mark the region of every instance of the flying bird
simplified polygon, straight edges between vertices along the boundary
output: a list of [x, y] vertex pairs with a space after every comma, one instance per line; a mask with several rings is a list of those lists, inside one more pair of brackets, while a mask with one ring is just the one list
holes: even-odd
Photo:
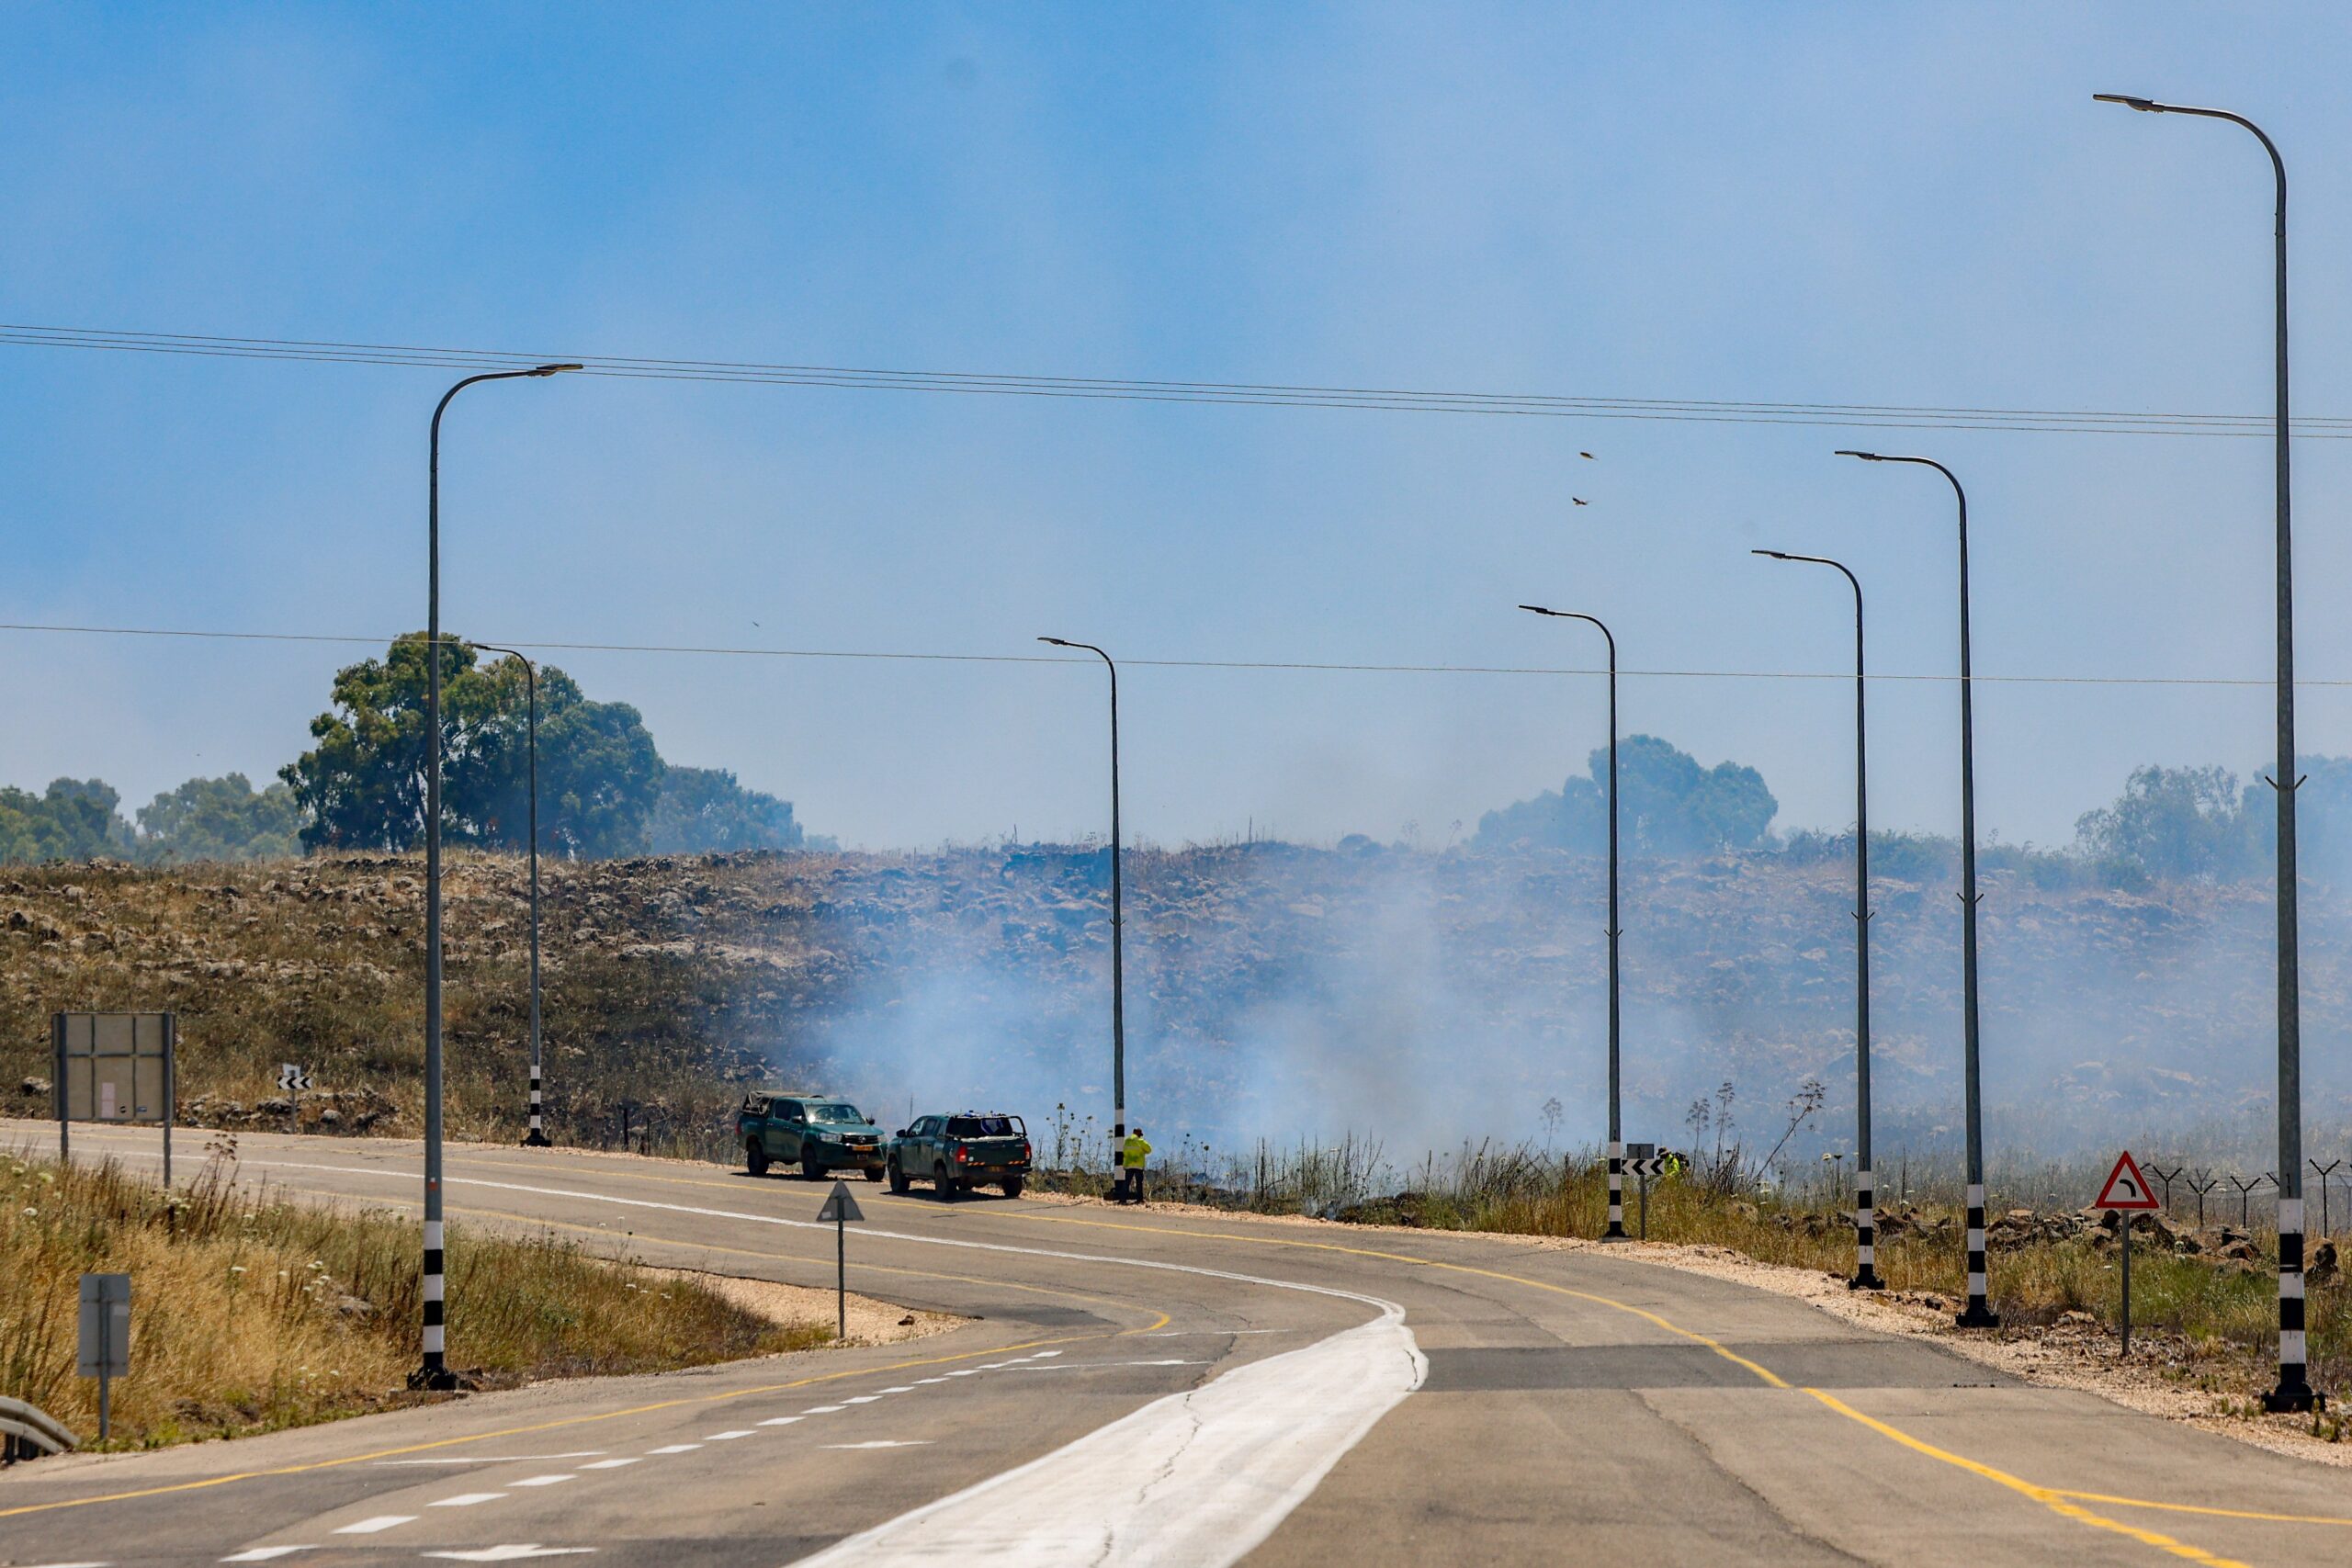
[[1594, 455], [1588, 451], [1579, 451], [1579, 457], [1586, 459], [1589, 460], [1594, 458]]
[[1579, 507], [1586, 506], [1589, 504], [1587, 501], [1582, 498], [1571, 497], [1575, 505]]

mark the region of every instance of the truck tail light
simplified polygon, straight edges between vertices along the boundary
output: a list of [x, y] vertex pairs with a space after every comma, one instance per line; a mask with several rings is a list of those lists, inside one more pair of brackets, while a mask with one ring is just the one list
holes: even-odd
[[959, 1163], [968, 1163], [970, 1156], [968, 1149], [960, 1146], [955, 1150], [955, 1158]]

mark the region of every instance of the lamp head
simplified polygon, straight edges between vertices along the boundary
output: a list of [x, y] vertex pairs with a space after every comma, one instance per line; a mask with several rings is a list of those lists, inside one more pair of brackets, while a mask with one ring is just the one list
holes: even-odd
[[583, 370], [583, 366], [577, 363], [552, 363], [535, 367], [526, 373], [533, 377], [547, 377], [560, 373]]
[[1525, 611], [1542, 615], [1552, 616], [1557, 615], [1561, 613], [1541, 606], [1522, 604], [1517, 607]]
[[1887, 460], [1881, 455], [1871, 452], [1849, 449], [1838, 449], [1833, 455], [1843, 456], [1873, 462]]
[[1061, 638], [1051, 637], [1040, 637], [1037, 640], [1044, 643], [1061, 648], [1070, 648], [1071, 644]]
[[2148, 98], [2125, 95], [2109, 94], [2093, 94], [2094, 101], [2119, 104], [2141, 112], [2164, 112], [2165, 106]]
[[1753, 549], [1750, 554], [1784, 561], [1793, 558], [1784, 552], [1768, 549]]

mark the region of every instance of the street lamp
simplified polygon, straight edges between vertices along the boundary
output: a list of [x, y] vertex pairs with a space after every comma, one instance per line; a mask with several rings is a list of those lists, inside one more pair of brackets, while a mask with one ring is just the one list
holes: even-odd
[[1609, 659], [1609, 881], [1607, 933], [1609, 984], [1608, 1042], [1608, 1219], [1602, 1240], [1627, 1240], [1623, 1219], [1623, 1146], [1621, 1113], [1620, 886], [1617, 656], [1613, 635], [1596, 616], [1521, 604], [1520, 609], [1541, 615], [1585, 621], [1600, 629], [1606, 640]]
[[528, 845], [530, 930], [529, 1004], [530, 1068], [527, 1134], [523, 1145], [535, 1147], [549, 1146], [543, 1122], [543, 1076], [540, 937], [541, 933], [537, 778], [538, 724], [535, 662], [519, 650], [475, 642], [472, 647], [507, 655], [520, 661], [526, 672], [528, 721]]
[[1853, 591], [1856, 631], [1856, 849], [1855, 853], [1857, 944], [1857, 1173], [1856, 1214], [1858, 1267], [1849, 1284], [1852, 1289], [1883, 1290], [1884, 1286], [1874, 1267], [1874, 1220], [1870, 1066], [1871, 1026], [1870, 925], [1866, 745], [1866, 687], [1864, 649], [1863, 596], [1856, 575], [1841, 563], [1827, 558], [1760, 549], [1750, 553], [1781, 561], [1812, 563], [1833, 568], [1846, 577]]
[[2270, 138], [2250, 119], [2227, 110], [2174, 105], [2124, 95], [2098, 94], [2095, 100], [2120, 104], [2141, 112], [2178, 114], [2230, 121], [2253, 134], [2269, 156], [2275, 175], [2274, 299], [2277, 771], [2268, 780], [2277, 793], [2278, 1170], [2280, 1178], [2278, 1223], [2279, 1371], [2277, 1387], [2264, 1397], [2267, 1408], [2278, 1412], [2308, 1412], [2321, 1401], [2308, 1382], [2304, 1312], [2301, 1124], [2300, 1078], [2300, 1002], [2297, 884], [2296, 792], [2302, 781], [2295, 771], [2290, 430], [2287, 214], [2288, 185], [2282, 156]]
[[1119, 1161], [1116, 1195], [1122, 1201], [1128, 1196], [1128, 1179], [1121, 1152], [1126, 1134], [1126, 1103], [1124, 1075], [1124, 1003], [1122, 873], [1123, 848], [1120, 810], [1116, 667], [1108, 653], [1096, 646], [1043, 636], [1037, 640], [1057, 648], [1091, 652], [1103, 660], [1110, 676], [1111, 844], [1111, 933], [1114, 1123], [1113, 1138], [1114, 1159]]
[[1987, 1287], [1979, 1055], [1978, 922], [1973, 750], [1973, 701], [1967, 502], [1963, 488], [1950, 469], [1931, 458], [1839, 449], [1836, 454], [1867, 461], [1904, 463], [1936, 468], [1951, 483], [1958, 502], [1961, 734], [1962, 852], [1963, 892], [1963, 1049], [1966, 1168], [1966, 1239], [1968, 1304], [1955, 1321], [1962, 1327], [1994, 1327], [1999, 1321], [1990, 1309]]
[[443, 964], [441, 879], [441, 749], [440, 698], [443, 649], [440, 633], [440, 562], [438, 513], [438, 459], [442, 417], [456, 394], [479, 382], [548, 376], [582, 368], [578, 364], [548, 364], [527, 369], [482, 373], [461, 379], [446, 392], [435, 408], [430, 424], [428, 478], [428, 681], [426, 716], [426, 1027], [422, 1364], [409, 1381], [415, 1387], [443, 1391], [457, 1386], [446, 1362], [442, 1179], [443, 1094]]

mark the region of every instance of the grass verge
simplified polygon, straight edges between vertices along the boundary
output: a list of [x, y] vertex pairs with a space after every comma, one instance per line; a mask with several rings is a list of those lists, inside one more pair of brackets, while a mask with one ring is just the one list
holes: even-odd
[[[195, 1180], [171, 1192], [119, 1168], [0, 1155], [0, 1391], [44, 1408], [95, 1445], [96, 1382], [75, 1376], [78, 1279], [84, 1271], [129, 1272], [133, 1280], [131, 1373], [114, 1384], [111, 1449], [143, 1448], [303, 1425], [435, 1397], [409, 1393], [404, 1379], [418, 1360], [422, 1242], [419, 1224], [390, 1213], [295, 1204], [235, 1179], [233, 1159], [216, 1156]], [[645, 1273], [552, 1237], [525, 1238], [451, 1226], [448, 1334], [453, 1363], [481, 1387], [509, 1386], [547, 1377], [646, 1372], [810, 1348], [831, 1340], [831, 1324], [778, 1324], [692, 1280]]]

